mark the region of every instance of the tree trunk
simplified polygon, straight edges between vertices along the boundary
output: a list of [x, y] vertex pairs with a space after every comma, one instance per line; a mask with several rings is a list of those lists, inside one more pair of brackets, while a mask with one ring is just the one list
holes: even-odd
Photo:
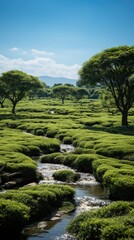
[[62, 104], [64, 104], [64, 98], [62, 98]]
[[4, 108], [4, 104], [3, 103], [5, 102], [0, 102], [1, 108]]
[[12, 110], [12, 114], [15, 114], [15, 109], [17, 102], [12, 102], [13, 104]]
[[122, 126], [128, 126], [128, 110], [123, 110], [122, 113]]

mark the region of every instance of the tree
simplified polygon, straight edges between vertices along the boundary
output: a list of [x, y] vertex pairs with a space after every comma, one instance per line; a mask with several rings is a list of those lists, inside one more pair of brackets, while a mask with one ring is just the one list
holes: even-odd
[[15, 70], [14, 70], [3, 73], [0, 79], [1, 84], [3, 84], [3, 92], [6, 98], [10, 100], [12, 104], [12, 113], [15, 114], [15, 109], [18, 102], [23, 99], [30, 90], [36, 86], [36, 87], [40, 87], [41, 86], [41, 82], [38, 79], [38, 78], [31, 76], [21, 71]]
[[3, 84], [1, 80], [1, 76], [0, 78], [0, 102], [1, 108], [4, 108], [4, 102], [6, 98], [5, 94], [4, 93], [4, 88]]
[[120, 47], [115, 47], [107, 49], [97, 54], [84, 63], [79, 72], [80, 78], [78, 81], [79, 85], [83, 86], [88, 84], [93, 85], [101, 84], [102, 87], [106, 87], [111, 93], [114, 99], [116, 106], [121, 113], [122, 115], [122, 125], [124, 126], [128, 126], [128, 112], [131, 107], [132, 107], [134, 100], [134, 76], [133, 78], [134, 70], [134, 46], [118, 46]]
[[109, 90], [108, 92], [106, 88], [99, 88], [95, 91], [98, 95], [98, 97], [100, 100], [102, 107], [107, 109], [108, 112], [113, 114], [118, 112], [118, 110], [115, 104], [114, 98], [113, 98], [111, 93]]
[[54, 95], [55, 95], [61, 99], [62, 100], [62, 104], [64, 104], [64, 102], [67, 96], [71, 94], [73, 92], [73, 88], [70, 87], [65, 85], [59, 85], [55, 87], [53, 87], [53, 91]]
[[74, 91], [73, 95], [76, 99], [78, 101], [84, 97], [89, 96], [89, 92], [84, 88], [76, 87], [74, 87]]
[[32, 86], [30, 90], [28, 92], [29, 99], [33, 99], [37, 97], [38, 97], [38, 92], [44, 90], [42, 89], [46, 88], [46, 84], [45, 83], [40, 81], [37, 77], [33, 76], [30, 75], [32, 82]]

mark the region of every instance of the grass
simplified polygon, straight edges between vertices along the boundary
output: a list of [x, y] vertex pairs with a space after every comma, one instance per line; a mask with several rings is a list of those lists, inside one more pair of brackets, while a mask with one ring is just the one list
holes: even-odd
[[133, 226], [134, 218], [134, 203], [132, 202], [118, 201], [110, 204], [109, 206], [103, 207], [97, 210], [93, 210], [89, 212], [85, 212], [81, 214], [70, 222], [68, 226], [68, 232], [72, 234], [79, 240], [83, 240], [88, 239], [88, 240], [97, 239], [108, 240], [112, 240], [119, 239], [117, 240], [128, 239], [134, 239], [134, 230]]
[[[45, 185], [41, 184], [43, 185], [38, 185], [34, 187], [24, 187], [17, 190], [10, 190], [5, 193], [0, 193], [0, 230], [1, 236], [5, 237], [10, 236], [14, 236], [20, 234], [23, 228], [28, 224], [34, 221], [43, 217], [47, 217], [51, 214], [57, 209], [64, 206], [64, 211], [66, 205], [66, 209], [71, 210], [73, 205], [74, 189], [68, 186], [64, 185]], [[65, 204], [66, 201], [68, 204]]]
[[[23, 185], [27, 182], [38, 181], [37, 166], [36, 162], [31, 157], [39, 155], [41, 162], [61, 163], [65, 165], [70, 166], [75, 170], [93, 173], [96, 179], [100, 182], [109, 198], [113, 200], [134, 201], [134, 136], [134, 107], [130, 110], [128, 119], [129, 121], [129, 127], [121, 127], [121, 117], [120, 113], [116, 112], [112, 114], [102, 107], [98, 100], [83, 100], [81, 104], [66, 99], [64, 106], [56, 99], [47, 99], [33, 100], [29, 101], [26, 99], [18, 104], [16, 110], [16, 115], [11, 115], [11, 106], [6, 101], [6, 107], [0, 110], [0, 170], [5, 165], [4, 173], [9, 174], [21, 171], [22, 177], [25, 181], [21, 183]], [[60, 186], [51, 186], [46, 186], [45, 193], [40, 193], [44, 190], [30, 189], [24, 189], [19, 192], [14, 189], [8, 198], [7, 193], [1, 195], [2, 197], [0, 204], [1, 208], [6, 210], [9, 215], [13, 212], [18, 211], [18, 219], [23, 222], [27, 222], [29, 217], [33, 219], [50, 210], [50, 203], [57, 204], [54, 200], [54, 196], [59, 197], [62, 191]], [[103, 216], [101, 220], [99, 215], [94, 216], [91, 212], [92, 222], [88, 214], [82, 215], [79, 219], [85, 218], [83, 225], [80, 225], [80, 239], [85, 239], [82, 234], [88, 234], [91, 230], [91, 235], [95, 234], [103, 239], [121, 239], [122, 231], [124, 232], [123, 238], [129, 239], [133, 238], [133, 231], [131, 227], [133, 219], [133, 210], [128, 214], [121, 216], [115, 216], [111, 218]], [[60, 143], [71, 144], [76, 147], [74, 153], [60, 153]], [[42, 212], [42, 204], [47, 198], [46, 207]], [[17, 206], [16, 201], [19, 202], [19, 210], [14, 210]], [[66, 190], [66, 196], [71, 196], [69, 191]], [[12, 209], [10, 201], [14, 201]], [[39, 193], [39, 206], [37, 199]], [[32, 211], [37, 208], [37, 211]], [[86, 229], [90, 230], [87, 233]], [[100, 230], [104, 228], [104, 231]], [[129, 228], [126, 227], [128, 224]]]

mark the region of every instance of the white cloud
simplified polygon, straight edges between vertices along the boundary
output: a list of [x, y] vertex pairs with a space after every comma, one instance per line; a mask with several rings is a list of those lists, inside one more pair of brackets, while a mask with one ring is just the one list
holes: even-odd
[[60, 77], [64, 77], [72, 79], [78, 79], [78, 70], [80, 69], [80, 65], [75, 64], [70, 66], [64, 64], [60, 64], [56, 63], [53, 59], [49, 58], [36, 56], [33, 58], [27, 60], [20, 58], [13, 59], [5, 57], [6, 56], [0, 55], [0, 73], [11, 70], [18, 70], [23, 71], [29, 74], [36, 76], [45, 76]]
[[20, 49], [16, 47], [12, 47], [14, 48], [9, 49], [10, 51], [15, 52], [19, 51]]
[[52, 52], [42, 51], [35, 49], [31, 49], [31, 52], [35, 55], [40, 56], [45, 55], [50, 56], [54, 56], [54, 53]]

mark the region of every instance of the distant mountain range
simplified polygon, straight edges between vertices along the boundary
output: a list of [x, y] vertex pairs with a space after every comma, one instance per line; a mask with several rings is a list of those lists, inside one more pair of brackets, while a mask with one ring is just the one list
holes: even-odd
[[46, 83], [46, 85], [51, 87], [55, 84], [60, 84], [58, 83], [67, 84], [65, 83], [70, 84], [74, 84], [72, 85], [76, 86], [76, 82], [77, 80], [76, 79], [72, 79], [61, 77], [55, 77], [43, 76], [39, 76], [39, 79], [42, 81]]

